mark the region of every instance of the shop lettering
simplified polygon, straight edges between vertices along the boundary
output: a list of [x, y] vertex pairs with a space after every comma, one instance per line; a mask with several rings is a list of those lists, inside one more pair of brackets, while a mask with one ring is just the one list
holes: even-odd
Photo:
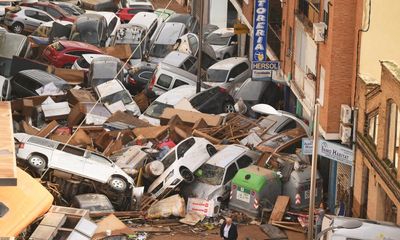
[[257, 15], [255, 19], [255, 40], [256, 44], [254, 48], [255, 51], [265, 51], [265, 46], [264, 46], [266, 35], [266, 24], [267, 20], [265, 15], [267, 11], [267, 8], [265, 7], [266, 3], [266, 0], [258, 0], [257, 3], [257, 7], [256, 11]]

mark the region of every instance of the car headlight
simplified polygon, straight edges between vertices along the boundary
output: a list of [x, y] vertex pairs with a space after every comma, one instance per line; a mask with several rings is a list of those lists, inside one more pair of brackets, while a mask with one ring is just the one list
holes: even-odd
[[174, 174], [174, 170], [173, 170], [166, 176], [165, 181], [166, 183]]
[[180, 179], [175, 179], [171, 184], [171, 185], [175, 185], [179, 183], [180, 181]]

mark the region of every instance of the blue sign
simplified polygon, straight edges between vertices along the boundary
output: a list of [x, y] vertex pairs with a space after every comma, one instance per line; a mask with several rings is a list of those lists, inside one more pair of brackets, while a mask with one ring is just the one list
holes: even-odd
[[268, 20], [269, 0], [255, 0], [254, 7], [253, 35], [253, 54], [252, 58], [253, 68], [253, 79], [257, 80], [261, 80], [270, 79], [272, 74], [270, 70], [266, 68], [267, 64], [267, 42], [268, 24]]

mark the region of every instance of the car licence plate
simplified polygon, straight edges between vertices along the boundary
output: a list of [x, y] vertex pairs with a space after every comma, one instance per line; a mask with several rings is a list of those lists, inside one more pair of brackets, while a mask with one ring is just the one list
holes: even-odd
[[242, 191], [238, 190], [236, 196], [237, 199], [248, 203], [250, 202], [250, 194]]

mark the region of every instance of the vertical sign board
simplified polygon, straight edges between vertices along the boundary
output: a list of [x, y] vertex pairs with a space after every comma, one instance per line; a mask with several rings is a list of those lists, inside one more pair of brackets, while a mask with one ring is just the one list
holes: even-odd
[[267, 42], [268, 24], [268, 20], [269, 0], [255, 0], [254, 7], [253, 35], [253, 45], [252, 68], [252, 76], [253, 80], [272, 80], [272, 70], [279, 70], [280, 66], [279, 61], [267, 61]]

